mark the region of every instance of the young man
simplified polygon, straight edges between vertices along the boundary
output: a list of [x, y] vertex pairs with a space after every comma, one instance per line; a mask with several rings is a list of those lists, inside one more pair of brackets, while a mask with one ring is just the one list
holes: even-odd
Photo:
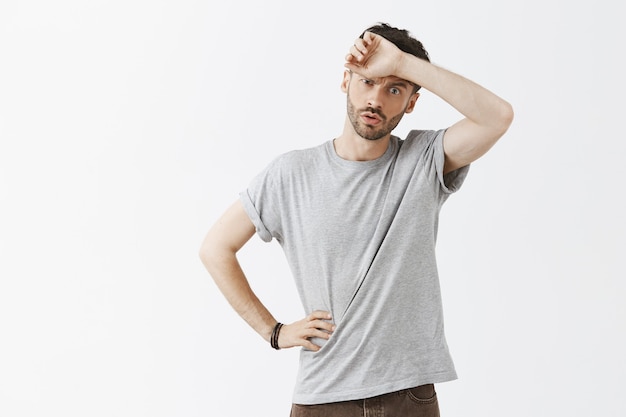
[[[289, 152], [277, 158], [257, 177], [209, 231], [200, 251], [201, 259], [228, 301], [247, 323], [276, 349], [302, 346], [300, 366], [293, 399], [292, 416], [360, 416], [382, 411], [387, 416], [439, 416], [434, 384], [457, 378], [444, 336], [441, 298], [435, 258], [435, 245], [439, 210], [449, 195], [460, 187], [471, 163], [483, 155], [507, 130], [514, 116], [510, 104], [466, 78], [431, 64], [422, 44], [405, 31], [381, 23], [366, 30], [348, 50], [341, 89], [347, 94], [347, 115], [341, 135], [314, 148]], [[256, 232], [265, 241], [277, 240], [283, 248], [308, 317], [282, 326], [253, 293], [235, 255]], [[421, 86], [442, 98], [465, 117], [455, 124], [439, 131], [411, 131], [405, 140], [390, 135], [405, 113], [413, 112]]]

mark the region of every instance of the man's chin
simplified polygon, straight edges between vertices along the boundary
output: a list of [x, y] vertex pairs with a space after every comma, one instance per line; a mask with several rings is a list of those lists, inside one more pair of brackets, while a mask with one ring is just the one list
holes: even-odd
[[380, 132], [370, 131], [360, 131], [362, 132], [358, 132], [361, 137], [369, 141], [375, 141], [380, 140], [386, 136], [386, 134]]

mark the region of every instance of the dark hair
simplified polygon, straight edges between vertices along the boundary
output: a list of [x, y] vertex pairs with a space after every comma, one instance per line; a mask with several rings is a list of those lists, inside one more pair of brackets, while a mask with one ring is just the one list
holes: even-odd
[[[419, 58], [430, 62], [429, 56], [422, 43], [416, 39], [406, 30], [390, 26], [389, 24], [381, 22], [365, 30], [359, 37], [363, 39], [365, 32], [371, 32], [381, 36], [391, 42], [404, 52], [411, 54]], [[416, 91], [420, 89], [421, 87], [417, 85]]]

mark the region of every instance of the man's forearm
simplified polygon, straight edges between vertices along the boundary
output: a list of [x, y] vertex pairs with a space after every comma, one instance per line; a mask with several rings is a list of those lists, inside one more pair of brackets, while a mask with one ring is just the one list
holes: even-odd
[[273, 327], [276, 322], [274, 318], [252, 290], [235, 254], [227, 251], [202, 251], [201, 258], [203, 263], [207, 269], [226, 299], [239, 315], [265, 340], [269, 340]]
[[509, 103], [478, 84], [464, 77], [409, 54], [405, 53], [397, 69], [396, 76], [410, 81], [421, 86], [435, 94], [447, 102], [468, 119], [479, 125], [504, 131], [508, 128], [512, 111]]

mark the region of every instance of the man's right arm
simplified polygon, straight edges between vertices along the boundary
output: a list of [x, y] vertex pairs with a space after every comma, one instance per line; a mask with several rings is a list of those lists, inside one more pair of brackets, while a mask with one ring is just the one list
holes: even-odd
[[202, 244], [199, 255], [204, 265], [227, 300], [239, 315], [260, 335], [266, 340], [269, 340], [276, 321], [270, 313], [259, 300], [250, 287], [245, 275], [237, 259], [236, 254], [250, 239], [255, 234], [255, 228], [239, 201], [235, 201], [210, 229]]
[[[255, 228], [243, 207], [242, 203], [238, 200], [229, 207], [208, 232], [202, 244], [199, 255], [204, 265], [227, 300], [239, 315], [265, 340], [269, 341], [273, 329], [277, 321], [261, 302], [252, 290], [236, 256], [237, 252], [248, 242], [255, 232]], [[309, 338], [316, 337], [329, 338], [334, 326], [326, 321], [331, 318], [329, 313], [324, 311], [315, 311], [305, 318], [290, 325], [285, 325], [281, 330], [279, 338], [279, 346], [283, 348], [301, 346], [311, 350], [318, 351], [319, 347], [310, 342]]]

